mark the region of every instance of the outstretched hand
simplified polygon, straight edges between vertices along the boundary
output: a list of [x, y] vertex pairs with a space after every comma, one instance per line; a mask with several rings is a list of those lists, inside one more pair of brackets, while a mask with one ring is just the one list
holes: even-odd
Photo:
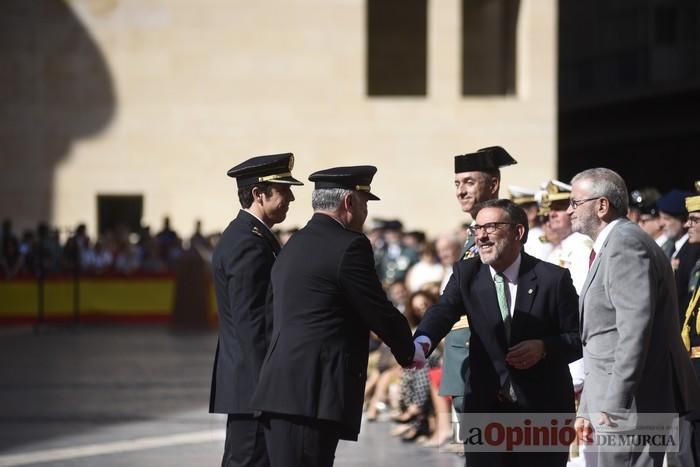
[[414, 356], [413, 361], [409, 368], [417, 369], [421, 369], [426, 365], [427, 359], [426, 357], [427, 351], [425, 347], [427, 347], [427, 344], [422, 344], [418, 342], [414, 341]]

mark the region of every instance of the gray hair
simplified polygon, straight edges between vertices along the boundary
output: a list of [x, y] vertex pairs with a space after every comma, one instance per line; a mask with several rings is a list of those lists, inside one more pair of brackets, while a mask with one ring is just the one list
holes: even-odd
[[627, 187], [621, 176], [612, 170], [605, 168], [593, 168], [582, 171], [575, 176], [571, 182], [572, 184], [586, 180], [590, 182], [590, 196], [597, 197], [604, 197], [608, 199], [613, 210], [620, 216], [626, 216], [629, 203]]
[[343, 200], [346, 195], [353, 192], [351, 190], [340, 188], [324, 188], [322, 189], [315, 189], [312, 193], [312, 208], [315, 210], [322, 210], [335, 211], [340, 207]]

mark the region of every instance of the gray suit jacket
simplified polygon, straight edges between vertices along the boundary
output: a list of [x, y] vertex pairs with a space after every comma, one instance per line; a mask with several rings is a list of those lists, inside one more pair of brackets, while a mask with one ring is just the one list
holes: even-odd
[[590, 419], [601, 411], [614, 414], [650, 412], [662, 413], [677, 412], [682, 413], [700, 408], [700, 386], [692, 368], [689, 357], [680, 340], [676, 292], [673, 273], [668, 260], [658, 245], [635, 224], [623, 218], [612, 230], [597, 255], [582, 289], [579, 301], [580, 323], [586, 377], [578, 415]]

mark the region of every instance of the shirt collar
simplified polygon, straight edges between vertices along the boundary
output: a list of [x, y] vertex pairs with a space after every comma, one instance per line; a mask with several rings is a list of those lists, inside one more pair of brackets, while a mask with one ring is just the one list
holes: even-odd
[[[502, 273], [510, 283], [517, 283], [520, 266], [522, 259], [522, 255], [519, 253], [515, 261], [502, 272]], [[489, 265], [489, 269], [493, 280], [497, 272], [494, 268]]]
[[674, 254], [677, 254], [687, 241], [690, 235], [686, 232], [679, 240], [675, 242], [675, 247]]
[[594, 242], [593, 249], [597, 254], [601, 249], [607, 238], [614, 226], [620, 222], [623, 218], [618, 218], [609, 223], [600, 233]]

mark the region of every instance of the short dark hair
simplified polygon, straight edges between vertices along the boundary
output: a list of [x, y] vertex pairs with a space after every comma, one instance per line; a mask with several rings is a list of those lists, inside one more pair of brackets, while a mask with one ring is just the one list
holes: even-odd
[[238, 188], [238, 197], [240, 204], [243, 209], [249, 209], [253, 202], [252, 190], [257, 187], [261, 191], [267, 196], [272, 196], [272, 183], [266, 182], [256, 183], [256, 184]]
[[508, 199], [492, 199], [480, 203], [475, 206], [475, 218], [479, 211], [485, 208], [498, 208], [504, 210], [508, 221], [524, 226], [524, 235], [521, 241], [522, 245], [527, 241], [529, 229], [529, 225], [527, 215], [523, 209], [512, 201]]

